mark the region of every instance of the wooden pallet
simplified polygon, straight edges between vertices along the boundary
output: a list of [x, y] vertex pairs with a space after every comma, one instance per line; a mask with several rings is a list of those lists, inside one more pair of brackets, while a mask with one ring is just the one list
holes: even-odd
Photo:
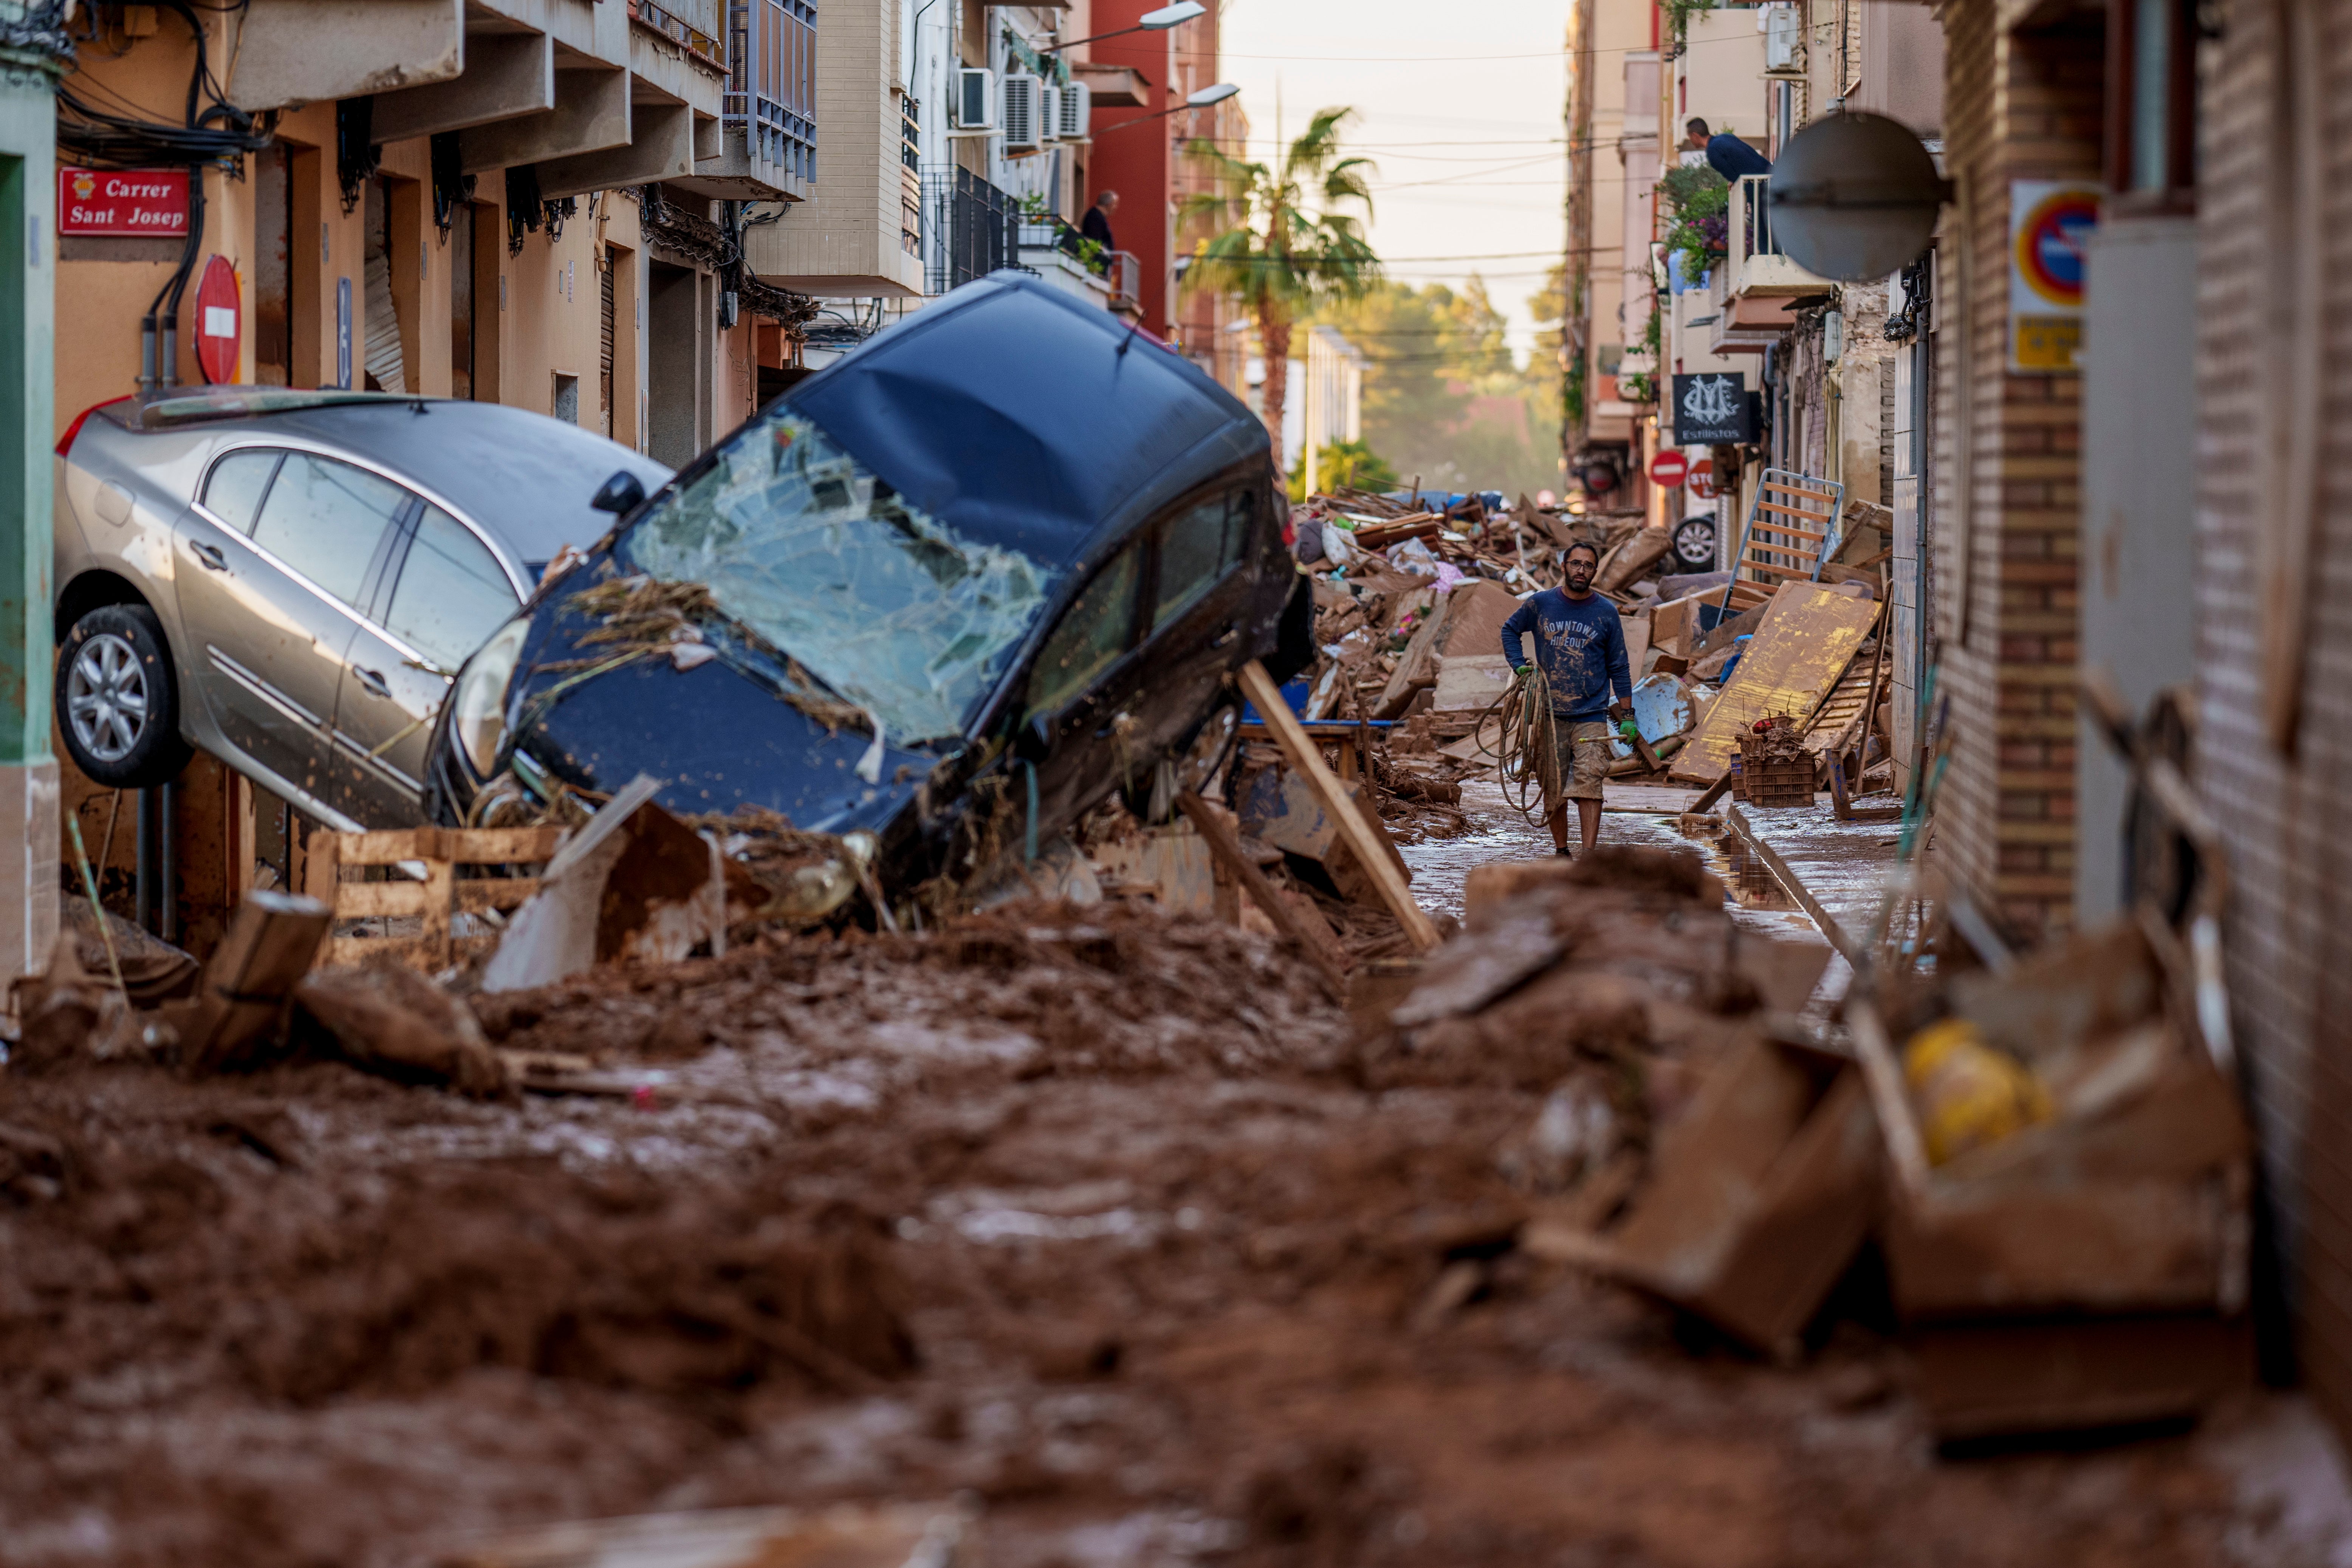
[[1818, 580], [1824, 553], [1837, 542], [1844, 494], [1844, 484], [1788, 470], [1767, 468], [1751, 498], [1738, 547], [1732, 557], [1733, 582], [1727, 586], [1722, 603], [1727, 614], [1738, 613], [1769, 601], [1780, 583], [1795, 579]]
[[[538, 871], [552, 856], [569, 830], [560, 827], [462, 829], [425, 827], [403, 830], [311, 836], [304, 891], [331, 908], [336, 930], [321, 949], [321, 962], [341, 966], [383, 955], [427, 973], [494, 948], [499, 934], [494, 931], [455, 934], [456, 916], [505, 915], [520, 906], [540, 889]], [[344, 930], [352, 921], [417, 922], [414, 931], [365, 935]], [[388, 879], [367, 879], [367, 868], [393, 868]], [[484, 876], [479, 871], [494, 868], [506, 874]]]
[[1863, 715], [1874, 688], [1874, 678], [1879, 660], [1874, 655], [1867, 657], [1858, 656], [1851, 660], [1841, 678], [1806, 721], [1803, 743], [1807, 751], [1817, 754], [1846, 742], [1857, 719]]

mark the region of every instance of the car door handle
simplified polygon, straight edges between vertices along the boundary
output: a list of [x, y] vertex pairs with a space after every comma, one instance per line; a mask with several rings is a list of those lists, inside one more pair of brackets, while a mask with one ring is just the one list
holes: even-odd
[[190, 546], [192, 552], [207, 570], [220, 572], [226, 572], [229, 570], [225, 555], [217, 547], [202, 542], [191, 542]]
[[359, 685], [373, 695], [381, 698], [388, 698], [390, 694], [388, 685], [384, 678], [380, 672], [359, 667], [353, 667], [352, 673]]

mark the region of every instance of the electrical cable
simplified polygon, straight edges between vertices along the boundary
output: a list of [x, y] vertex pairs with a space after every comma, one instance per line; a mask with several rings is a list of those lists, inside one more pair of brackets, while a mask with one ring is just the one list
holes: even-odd
[[[1513, 686], [1480, 714], [1472, 732], [1478, 737], [1478, 754], [1496, 763], [1497, 783], [1507, 801], [1531, 824], [1542, 826], [1553, 805], [1564, 801], [1557, 744], [1557, 721], [1552, 710], [1549, 689], [1537, 662], [1530, 660], [1519, 672]], [[1484, 739], [1486, 719], [1500, 710], [1501, 727], [1491, 750]]]

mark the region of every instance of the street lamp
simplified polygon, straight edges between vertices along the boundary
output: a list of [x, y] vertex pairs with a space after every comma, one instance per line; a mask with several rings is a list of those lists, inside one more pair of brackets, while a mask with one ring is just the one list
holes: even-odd
[[1236, 83], [1218, 83], [1194, 91], [1182, 101], [1167, 109], [1118, 123], [1095, 132], [1097, 138], [1135, 124], [1145, 123], [1186, 110], [1210, 107], [1234, 96], [1241, 90]]
[[1091, 37], [1057, 44], [1052, 48], [1042, 52], [1049, 55], [1081, 45], [1139, 31], [1160, 31], [1169, 29], [1206, 14], [1206, 6], [1196, 0], [1178, 0], [1177, 4], [1171, 5], [1144, 14], [1134, 26]]

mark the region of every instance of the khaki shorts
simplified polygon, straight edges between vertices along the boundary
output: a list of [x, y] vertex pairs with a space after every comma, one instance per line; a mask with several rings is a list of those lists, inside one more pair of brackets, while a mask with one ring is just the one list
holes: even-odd
[[1602, 799], [1604, 782], [1612, 761], [1610, 741], [1613, 728], [1604, 721], [1557, 721], [1555, 727], [1557, 753], [1564, 799]]

